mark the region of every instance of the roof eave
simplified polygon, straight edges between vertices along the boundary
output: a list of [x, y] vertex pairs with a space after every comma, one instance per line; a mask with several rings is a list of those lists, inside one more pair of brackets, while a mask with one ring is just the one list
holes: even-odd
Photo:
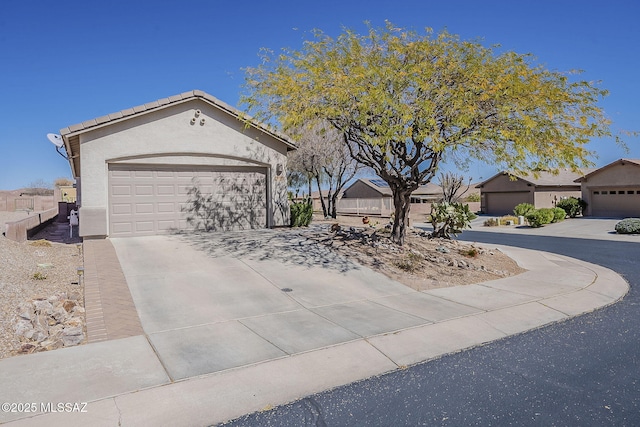
[[[63, 128], [60, 133], [67, 147], [69, 138], [91, 131], [109, 126], [136, 117], [152, 113], [177, 105], [189, 102], [195, 99], [199, 99], [245, 123], [245, 124], [271, 136], [282, 143], [287, 147], [287, 151], [291, 151], [297, 149], [297, 145], [285, 135], [277, 131], [271, 129], [266, 125], [255, 120], [250, 116], [233, 107], [202, 91], [195, 90], [155, 101], [146, 104], [123, 110]], [[74, 154], [68, 152], [71, 158]]]

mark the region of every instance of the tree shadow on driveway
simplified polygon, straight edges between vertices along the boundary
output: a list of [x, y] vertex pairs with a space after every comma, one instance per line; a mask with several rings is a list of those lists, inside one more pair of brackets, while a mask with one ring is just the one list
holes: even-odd
[[[218, 232], [188, 231], [182, 230], [171, 233], [198, 250], [202, 251], [213, 257], [231, 256], [240, 259], [246, 259], [254, 261], [275, 261], [287, 265], [294, 265], [306, 267], [320, 267], [337, 271], [341, 273], [361, 269], [361, 266], [352, 262], [317, 240], [317, 235], [327, 233], [321, 225], [311, 226], [307, 228], [296, 228], [264, 229]], [[316, 235], [316, 239], [311, 238]]]

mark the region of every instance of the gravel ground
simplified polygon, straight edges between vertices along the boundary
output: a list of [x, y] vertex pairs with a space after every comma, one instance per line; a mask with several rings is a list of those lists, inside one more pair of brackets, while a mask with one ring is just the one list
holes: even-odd
[[[78, 281], [77, 268], [83, 264], [82, 257], [78, 248], [74, 243], [70, 245], [40, 241], [30, 241], [18, 243], [1, 236], [0, 238], [0, 358], [14, 356], [20, 348], [22, 343], [13, 333], [13, 323], [16, 318], [18, 306], [22, 303], [31, 301], [37, 297], [47, 298], [62, 292], [85, 292], [81, 285], [71, 283]], [[0, 212], [0, 223], [4, 226], [3, 222], [21, 218], [13, 213]], [[26, 216], [24, 212], [20, 212], [22, 217]]]

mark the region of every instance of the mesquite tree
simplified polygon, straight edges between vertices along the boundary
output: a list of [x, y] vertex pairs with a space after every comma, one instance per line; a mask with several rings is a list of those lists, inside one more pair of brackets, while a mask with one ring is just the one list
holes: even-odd
[[479, 159], [515, 173], [541, 169], [552, 170], [567, 167], [575, 169], [591, 165], [587, 144], [592, 137], [612, 136], [609, 121], [597, 103], [607, 92], [593, 83], [575, 80], [568, 74], [550, 70], [536, 64], [532, 56], [509, 52], [500, 52], [494, 47], [485, 47], [475, 41], [465, 41], [446, 32], [435, 34], [428, 28], [424, 34], [397, 28], [388, 23], [384, 29], [369, 28], [368, 34], [360, 35], [348, 30], [333, 38], [319, 31], [298, 50], [285, 49], [278, 54], [264, 50], [260, 66], [246, 69], [245, 94], [241, 99], [252, 113], [266, 121], [277, 121], [285, 131], [318, 119], [326, 120], [339, 131], [353, 158], [371, 169], [391, 187], [396, 212], [391, 236], [394, 242], [402, 245], [408, 223], [411, 193], [420, 186], [430, 182], [443, 159], [456, 159], [463, 163], [471, 159]]

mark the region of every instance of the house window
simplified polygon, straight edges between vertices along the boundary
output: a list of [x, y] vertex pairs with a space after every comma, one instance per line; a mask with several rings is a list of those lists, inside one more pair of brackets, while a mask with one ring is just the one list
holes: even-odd
[[608, 191], [604, 190], [601, 192], [601, 194], [606, 195], [608, 194]]
[[633, 190], [629, 190], [628, 189], [627, 194], [634, 194], [634, 191]]
[[620, 190], [619, 192], [618, 190], [618, 194], [625, 194], [625, 191], [624, 190]]
[[598, 195], [601, 193], [598, 191], [594, 191], [593, 193], [594, 195]]

